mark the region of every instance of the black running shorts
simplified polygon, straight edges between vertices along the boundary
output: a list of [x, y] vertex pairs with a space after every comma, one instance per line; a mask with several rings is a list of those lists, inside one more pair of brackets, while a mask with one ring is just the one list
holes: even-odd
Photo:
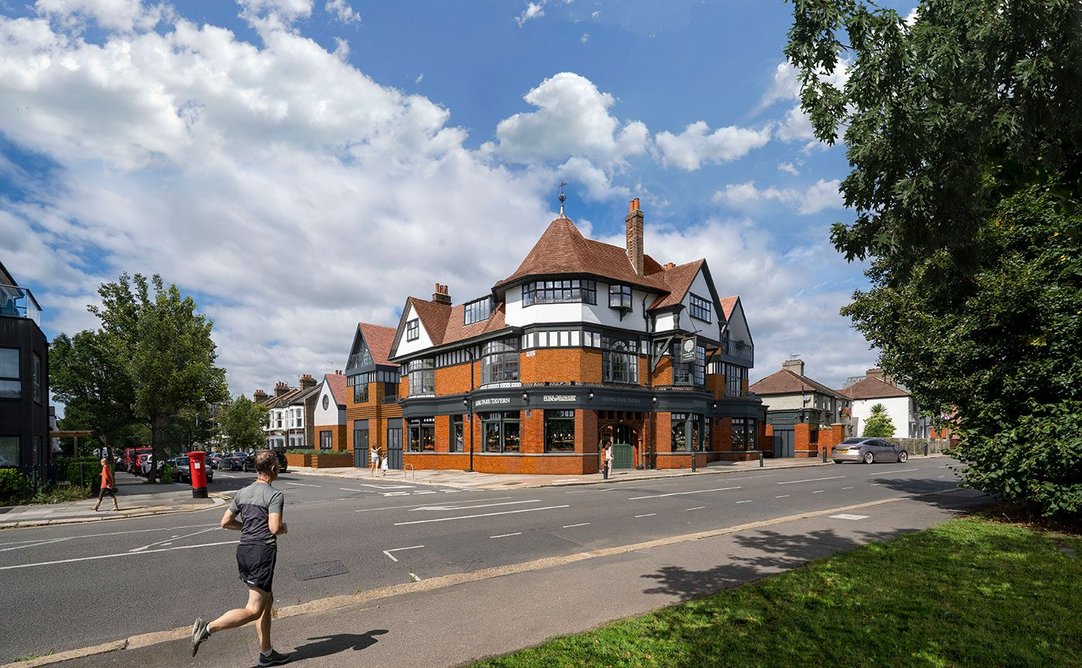
[[256, 587], [268, 593], [272, 593], [272, 585], [276, 559], [276, 545], [259, 544], [247, 545], [238, 545], [236, 554], [239, 574], [240, 579], [250, 586]]

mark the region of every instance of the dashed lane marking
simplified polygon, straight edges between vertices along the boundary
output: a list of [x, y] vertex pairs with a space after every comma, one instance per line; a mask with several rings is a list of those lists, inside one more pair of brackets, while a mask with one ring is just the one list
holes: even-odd
[[676, 496], [726, 491], [737, 490], [742, 488], [739, 486], [732, 487], [716, 488], [710, 489], [686, 491], [634, 497], [631, 497], [627, 500], [638, 500], [660, 498]]
[[425, 523], [430, 523], [462, 520], [494, 516], [559, 509], [568, 508], [570, 504], [563, 505], [522, 509], [470, 515], [427, 519], [402, 522], [395, 523], [394, 526], [401, 526]]
[[696, 506], [698, 507], [694, 507], [685, 509], [687, 511], [691, 511], [703, 509], [706, 507], [704, 506]]
[[810, 493], [815, 494], [820, 494], [824, 492], [824, 490], [817, 490]]
[[490, 539], [495, 539], [514, 536], [521, 535], [521, 532], [515, 532], [511, 533], [500, 534], [491, 536], [490, 535]]
[[642, 514], [633, 516], [636, 518], [641, 518], [654, 516], [657, 514], [655, 513], [648, 513], [646, 514]]
[[783, 495], [778, 495], [775, 497], [776, 499], [783, 498], [787, 498], [791, 495], [785, 494]]
[[736, 504], [743, 504], [750, 503], [753, 501], [751, 500], [740, 500], [742, 501], [737, 501]]
[[583, 522], [585, 523], [580, 523], [562, 526], [561, 528], [567, 529], [568, 528], [574, 528], [584, 526], [586, 526], [590, 524], [589, 522]]
[[831, 477], [826, 477], [811, 479], [805, 479], [793, 481], [786, 481], [775, 483], [781, 485], [785, 485], [821, 481], [845, 478], [847, 476], [829, 476]]

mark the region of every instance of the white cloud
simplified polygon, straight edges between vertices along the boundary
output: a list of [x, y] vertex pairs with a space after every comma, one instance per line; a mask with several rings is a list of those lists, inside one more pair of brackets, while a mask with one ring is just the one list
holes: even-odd
[[149, 6], [144, 6], [141, 0], [37, 0], [35, 7], [40, 15], [53, 19], [70, 28], [79, 28], [82, 21], [93, 21], [106, 30], [114, 30], [129, 32], [138, 29], [148, 29], [172, 16], [172, 9], [164, 3]]
[[720, 191], [714, 193], [711, 200], [716, 203], [723, 203], [739, 210], [754, 209], [760, 202], [774, 201], [796, 210], [802, 215], [810, 215], [829, 208], [838, 209], [843, 208], [843, 201], [839, 190], [840, 180], [828, 181], [821, 179], [801, 191], [790, 188], [781, 189], [773, 187], [758, 189], [752, 181], [739, 184], [730, 184]]
[[515, 20], [519, 27], [521, 28], [527, 21], [544, 16], [543, 2], [530, 2], [520, 15]]
[[415, 84], [419, 84], [423, 81], [424, 77], [424, 73], [421, 73], [415, 78], [414, 82]]
[[594, 165], [590, 161], [580, 157], [573, 157], [555, 170], [556, 177], [586, 189], [582, 194], [587, 200], [602, 201], [616, 197], [631, 197], [631, 192], [628, 188], [614, 185], [610, 174]]
[[778, 164], [778, 170], [789, 174], [797, 177], [800, 173], [797, 167], [793, 164], [789, 162], [782, 162]]
[[236, 0], [242, 9], [241, 16], [254, 28], [262, 33], [266, 31], [279, 30], [287, 27], [297, 20], [311, 16], [313, 0]]
[[[358, 319], [393, 325], [406, 294], [428, 296], [435, 281], [449, 284], [457, 301], [482, 294], [510, 271], [505, 258], [525, 256], [538, 221], [549, 220], [552, 205], [536, 195], [552, 183], [531, 172], [513, 173], [464, 149], [465, 131], [447, 125], [448, 111], [428, 100], [379, 85], [314, 42], [290, 31], [266, 29], [261, 47], [241, 41], [229, 31], [178, 20], [165, 30], [111, 34], [100, 44], [90, 44], [44, 20], [0, 18], [0, 80], [5, 81], [5, 105], [0, 106], [0, 123], [7, 139], [54, 166], [46, 177], [21, 176], [14, 164], [0, 164], [0, 174], [27, 185], [24, 201], [0, 195], [0, 246], [5, 261], [48, 309], [47, 327], [70, 332], [96, 324], [85, 310], [99, 282], [115, 280], [122, 271], [159, 274], [193, 294], [215, 323], [214, 336], [234, 394], [272, 385], [280, 377], [294, 384], [299, 373], [341, 369]], [[497, 259], [475, 240], [493, 235], [508, 241]]]
[[563, 160], [574, 155], [607, 165], [621, 162], [627, 157], [645, 153], [649, 135], [646, 126], [640, 122], [622, 123], [608, 112], [616, 100], [609, 94], [600, 92], [591, 81], [575, 73], [563, 72], [545, 80], [524, 97], [525, 102], [537, 107], [537, 111], [516, 114], [499, 122], [496, 132], [498, 143], [486, 143], [484, 151], [515, 162], [527, 163], [548, 160]]
[[585, 44], [588, 42], [590, 37], [589, 33], [584, 33], [580, 38], [580, 43]]
[[711, 132], [705, 122], [699, 121], [689, 125], [679, 136], [666, 131], [656, 134], [655, 140], [663, 164], [675, 166], [688, 171], [698, 170], [704, 163], [718, 163], [731, 161], [744, 156], [753, 149], [764, 146], [770, 139], [770, 129], [755, 130], [730, 126], [724, 127]]
[[353, 9], [347, 0], [327, 0], [323, 10], [335, 16], [337, 20], [345, 24], [361, 22], [361, 17], [359, 13]]

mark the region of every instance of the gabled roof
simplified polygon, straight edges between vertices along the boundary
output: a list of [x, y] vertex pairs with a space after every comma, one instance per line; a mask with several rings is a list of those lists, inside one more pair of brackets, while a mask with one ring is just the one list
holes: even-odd
[[727, 321], [730, 319], [734, 309], [739, 300], [739, 296], [730, 296], [721, 300], [721, 304], [724, 315]]
[[337, 405], [345, 405], [348, 394], [346, 376], [342, 374], [325, 374], [324, 379]]
[[413, 297], [407, 299], [407, 306], [412, 306], [430, 338], [434, 347], [468, 339], [506, 328], [504, 303], [500, 303], [487, 320], [472, 323], [468, 325], [464, 325], [465, 304], [451, 306]]
[[[374, 363], [378, 365], [393, 365], [388, 360], [395, 335], [396, 329], [370, 323], [358, 322], [358, 329], [369, 348]], [[343, 376], [343, 388], [345, 382]]]
[[910, 393], [902, 388], [884, 381], [874, 376], [868, 376], [850, 386], [839, 391], [849, 399], [858, 400], [903, 397], [909, 397]]
[[272, 396], [263, 404], [270, 409], [276, 409], [289, 404], [293, 399], [300, 392], [300, 388], [290, 388], [288, 391], [279, 396]]
[[677, 305], [681, 303], [687, 294], [695, 278], [699, 273], [706, 260], [700, 259], [685, 264], [672, 267], [668, 269], [663, 269], [661, 273], [657, 275], [667, 288], [668, 294], [660, 297], [651, 305], [650, 310], [660, 309]]
[[760, 380], [748, 388], [750, 392], [762, 396], [797, 394], [804, 392], [818, 393], [845, 400], [849, 398], [836, 391], [807, 377], [796, 373], [788, 369], [783, 369]]
[[553, 220], [514, 273], [496, 284], [493, 289], [497, 291], [530, 276], [575, 275], [596, 275], [619, 282], [646, 288], [658, 292], [668, 292], [668, 285], [654, 276], [663, 269], [653, 258], [644, 255], [644, 275], [640, 276], [635, 273], [624, 248], [584, 238], [572, 221], [564, 216]]
[[317, 384], [307, 388], [298, 389], [289, 401], [290, 405], [305, 403], [308, 399], [313, 399], [317, 396], [320, 389], [318, 384]]

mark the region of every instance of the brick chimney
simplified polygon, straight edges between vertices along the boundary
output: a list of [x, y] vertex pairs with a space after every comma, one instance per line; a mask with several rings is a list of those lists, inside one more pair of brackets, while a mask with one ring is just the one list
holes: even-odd
[[782, 368], [789, 370], [798, 375], [803, 376], [804, 374], [804, 362], [800, 359], [791, 359], [783, 362]]
[[451, 305], [452, 301], [448, 291], [448, 286], [436, 282], [434, 292], [432, 295], [432, 301], [435, 303], [447, 305]]
[[644, 269], [644, 246], [643, 241], [644, 215], [639, 206], [639, 199], [635, 198], [629, 202], [629, 212], [626, 218], [626, 252], [633, 269], [638, 276], [642, 276]]
[[275, 386], [275, 397], [279, 397], [286, 393], [290, 391], [289, 385], [282, 381], [278, 381]]
[[266, 401], [269, 395], [262, 389], [257, 389], [253, 395], [253, 401], [256, 403], [262, 403]]
[[303, 374], [299, 379], [299, 384], [302, 389], [307, 389], [315, 386], [316, 382], [314, 378], [309, 374]]
[[867, 370], [866, 374], [868, 377], [872, 377], [889, 384], [894, 385], [893, 379], [888, 375], [884, 371], [882, 368], [876, 367]]

